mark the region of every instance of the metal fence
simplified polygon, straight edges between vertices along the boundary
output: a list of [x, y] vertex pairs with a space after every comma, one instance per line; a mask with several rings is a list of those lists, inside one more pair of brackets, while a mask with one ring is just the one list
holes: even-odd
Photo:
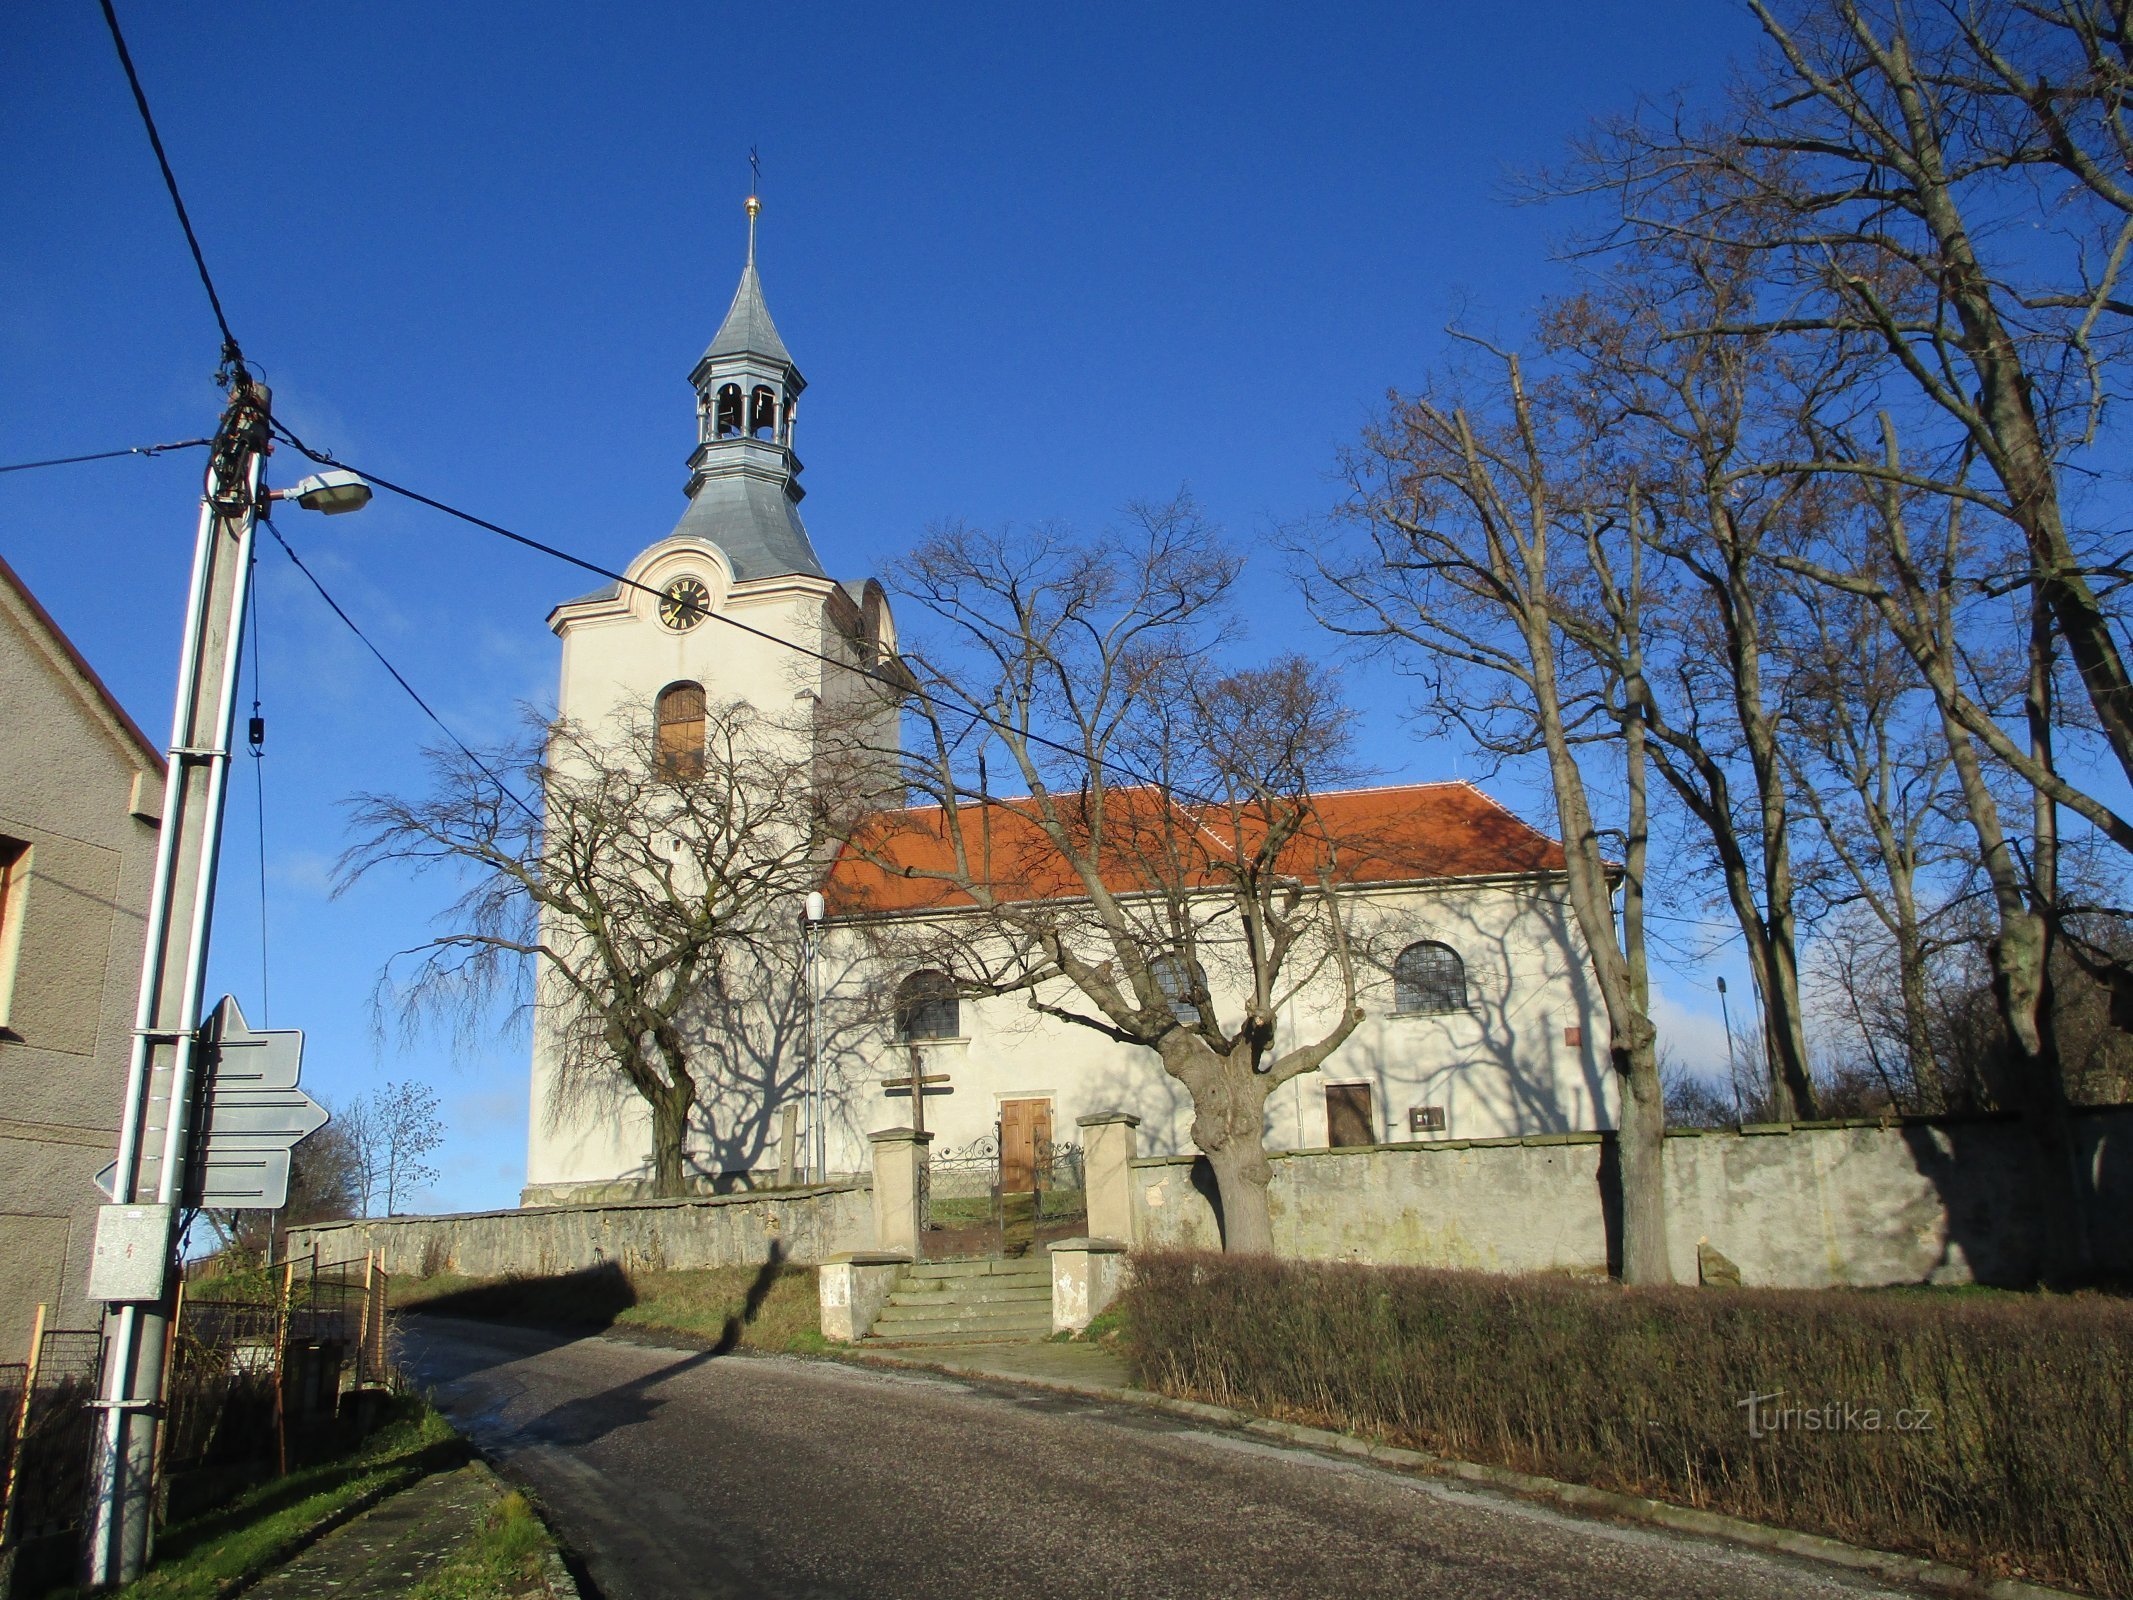
[[1078, 1145], [1039, 1140], [1027, 1164], [1016, 1161], [1011, 1175], [1003, 1165], [998, 1129], [993, 1135], [928, 1156], [921, 1219], [929, 1256], [982, 1255], [1020, 1256], [1053, 1238], [1063, 1237], [1085, 1227], [1086, 1203], [1082, 1150]]
[[[393, 1384], [386, 1276], [373, 1258], [322, 1264], [313, 1257], [210, 1275], [187, 1274], [170, 1336], [163, 1425], [158, 1444], [159, 1515], [182, 1517], [263, 1471], [287, 1467], [292, 1443], [337, 1422], [344, 1390]], [[103, 1331], [47, 1328], [42, 1307], [25, 1361], [0, 1364], [0, 1557], [21, 1577], [63, 1578], [87, 1515], [90, 1466], [98, 1443], [95, 1400], [104, 1358]]]

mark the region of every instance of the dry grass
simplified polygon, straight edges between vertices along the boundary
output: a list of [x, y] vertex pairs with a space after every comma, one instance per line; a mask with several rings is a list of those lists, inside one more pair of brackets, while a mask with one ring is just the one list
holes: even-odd
[[[2104, 1296], [1935, 1296], [1864, 1291], [1635, 1290], [1568, 1280], [1168, 1254], [1135, 1257], [1124, 1343], [1140, 1383], [1166, 1392], [1376, 1436], [1435, 1453], [1715, 1510], [2100, 1595], [2133, 1593], [2133, 1302]], [[1742, 1401], [1764, 1395], [1755, 1437]]]
[[822, 1350], [814, 1269], [789, 1266], [687, 1270], [632, 1270], [609, 1266], [549, 1277], [517, 1276], [482, 1279], [443, 1274], [421, 1279], [395, 1279], [390, 1287], [393, 1304], [404, 1312], [439, 1314], [558, 1327], [622, 1327], [680, 1336], [717, 1347], [783, 1352]]

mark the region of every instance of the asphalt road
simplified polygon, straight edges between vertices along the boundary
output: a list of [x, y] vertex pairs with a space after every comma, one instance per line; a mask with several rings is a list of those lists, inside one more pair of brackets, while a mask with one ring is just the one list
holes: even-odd
[[1902, 1593], [1825, 1567], [1670, 1534], [1579, 1519], [1523, 1501], [1231, 1434], [1152, 1410], [991, 1383], [797, 1358], [711, 1355], [415, 1316], [403, 1322], [408, 1364], [492, 1459], [531, 1485], [606, 1600], [695, 1600], [699, 1597], [952, 1597], [1310, 1597], [1799, 1597]]

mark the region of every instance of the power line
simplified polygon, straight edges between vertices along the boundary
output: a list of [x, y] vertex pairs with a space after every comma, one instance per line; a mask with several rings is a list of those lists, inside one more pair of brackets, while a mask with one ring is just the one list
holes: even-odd
[[[560, 561], [660, 600], [664, 593], [625, 574], [463, 510], [307, 445], [278, 420], [274, 430], [298, 451], [319, 465], [357, 473], [371, 484]], [[731, 628], [839, 670], [849, 672], [902, 694], [910, 688], [883, 672], [832, 656], [699, 605], [702, 614]], [[974, 707], [948, 707], [953, 714], [1078, 761], [1090, 759], [1087, 752], [1030, 730], [1020, 728]], [[1156, 790], [1168, 787], [1185, 799], [1212, 806], [1217, 802], [1165, 783], [1108, 758], [1100, 758], [1097, 765]]]
[[180, 449], [210, 446], [214, 440], [201, 438], [147, 446], [143, 446], [5, 465], [0, 465], [0, 473], [13, 472], [133, 456], [153, 456]]
[[227, 319], [180, 191], [113, 6], [112, 0], [101, 0], [101, 7], [136, 104], [223, 338], [222, 360], [240, 380], [246, 376], [241, 352]]
[[466, 745], [334, 599], [319, 579], [305, 564], [268, 518], [259, 519], [296, 567], [307, 579], [332, 611], [366, 647], [393, 679], [456, 748], [486, 776], [539, 827], [542, 819], [485, 761]]
[[265, 726], [261, 708], [261, 678], [263, 670], [260, 591], [256, 580], [257, 555], [255, 546], [249, 558], [249, 584], [252, 633], [252, 710], [247, 732], [255, 779], [255, 814], [257, 826], [257, 851], [260, 909], [261, 1025], [270, 1024], [268, 937], [268, 893], [266, 863], [266, 836], [263, 771]]

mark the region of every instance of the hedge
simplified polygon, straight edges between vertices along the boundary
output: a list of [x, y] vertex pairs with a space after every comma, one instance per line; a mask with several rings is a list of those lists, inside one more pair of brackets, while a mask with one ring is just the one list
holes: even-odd
[[1625, 1289], [1601, 1282], [1173, 1253], [1136, 1254], [1125, 1300], [1125, 1352], [1145, 1388], [1371, 1436], [1433, 1453], [1699, 1507], [2035, 1582], [2113, 1595], [2133, 1594], [2133, 1309], [2125, 1298], [1856, 1290]]

